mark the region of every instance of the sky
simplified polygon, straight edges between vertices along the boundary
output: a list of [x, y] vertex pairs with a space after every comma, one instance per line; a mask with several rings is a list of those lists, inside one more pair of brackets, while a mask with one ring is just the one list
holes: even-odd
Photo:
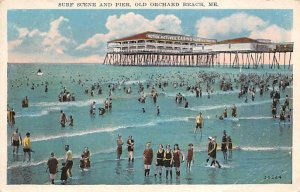
[[105, 56], [107, 41], [147, 31], [163, 32], [197, 36], [205, 38], [213, 38], [218, 40], [222, 40], [241, 37], [248, 37], [256, 39], [270, 39], [274, 42], [278, 42], [291, 41], [291, 36], [293, 20], [293, 14], [292, 10], [222, 10], [175, 10], [158, 9], [156, 10], [122, 10], [117, 10], [8, 10], [8, 17], [7, 27], [8, 35], [8, 63], [102, 63]]

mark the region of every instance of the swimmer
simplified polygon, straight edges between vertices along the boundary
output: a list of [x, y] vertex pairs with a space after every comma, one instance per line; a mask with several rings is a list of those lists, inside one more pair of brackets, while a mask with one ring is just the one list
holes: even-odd
[[106, 100], [104, 102], [104, 106], [105, 110], [108, 110], [109, 106], [109, 101], [107, 97]]
[[84, 155], [81, 155], [81, 157], [79, 161], [79, 166], [81, 169], [81, 171], [83, 171], [85, 167], [85, 164]]
[[106, 111], [105, 108], [98, 108], [99, 112], [99, 115], [104, 115]]
[[290, 96], [286, 95], [284, 105], [285, 107], [289, 108], [289, 97]]
[[212, 137], [211, 142], [210, 148], [211, 147], [208, 153], [208, 155], [212, 158], [211, 167], [213, 164], [214, 166], [216, 162], [219, 168], [221, 168], [221, 166], [217, 160], [216, 159], [217, 144], [214, 137], [213, 139]]
[[83, 160], [83, 164], [84, 166], [82, 167], [86, 168], [90, 168], [90, 158], [91, 154], [88, 148], [89, 147], [85, 147], [83, 153], [82, 152]]
[[234, 104], [232, 108], [232, 117], [236, 117], [237, 115], [237, 108], [235, 104]]
[[228, 136], [227, 142], [229, 154], [228, 158], [229, 157], [231, 160], [232, 158], [232, 140], [230, 136]]
[[108, 106], [109, 104], [109, 110], [112, 110], [112, 98], [110, 98], [109, 101]]
[[290, 122], [292, 117], [292, 109], [289, 109], [287, 116], [288, 121]]
[[122, 144], [123, 146], [122, 136], [120, 135], [118, 135], [117, 144], [117, 151], [116, 149], [117, 154], [117, 158], [119, 161], [122, 154]]
[[27, 161], [31, 161], [31, 154], [32, 150], [31, 149], [30, 134], [28, 131], [26, 134], [26, 136], [23, 143], [23, 151], [24, 153], [23, 162], [25, 162], [26, 156], [26, 154], [28, 154], [29, 160]]
[[157, 107], [157, 116], [161, 115], [160, 114], [160, 109], [158, 105]]
[[223, 153], [224, 160], [227, 160], [227, 142], [228, 138], [227, 137], [226, 132], [224, 129], [223, 134], [221, 145], [221, 150]]
[[70, 149], [69, 145], [65, 145], [66, 156], [65, 157], [65, 161], [68, 175], [70, 176], [68, 177], [72, 177], [71, 168], [72, 170], [73, 162], [73, 154], [71, 150]]
[[202, 137], [202, 128], [204, 125], [202, 114], [201, 111], [198, 116], [196, 118], [196, 126], [194, 130], [194, 135], [198, 129], [200, 130], [201, 134]]
[[62, 127], [65, 127], [67, 120], [68, 122], [66, 115], [65, 114], [61, 109], [60, 113], [61, 113], [60, 119], [60, 123]]
[[179, 145], [177, 144], [174, 145], [173, 154], [173, 160], [176, 173], [176, 175], [177, 179], [180, 175], [180, 163], [183, 162], [184, 162], [185, 158], [183, 154], [183, 152], [182, 154], [179, 148]]
[[133, 136], [129, 136], [128, 141], [127, 139], [128, 153], [128, 159], [129, 163], [130, 161], [134, 162], [134, 156], [133, 158], [134, 150], [134, 141], [132, 137]]
[[211, 157], [210, 158], [210, 153], [209, 153], [213, 147], [212, 144], [212, 138], [210, 135], [208, 138], [209, 143], [208, 144], [208, 156], [206, 160], [206, 163], [208, 163], [208, 162]]
[[61, 183], [61, 184], [65, 184], [68, 178], [68, 169], [65, 162], [62, 162], [61, 175], [61, 179], [60, 177]]
[[283, 111], [281, 111], [279, 119], [281, 120], [279, 121], [285, 121], [285, 115]]
[[225, 109], [223, 113], [223, 117], [226, 118], [227, 118], [227, 108], [225, 106]]
[[49, 176], [52, 184], [54, 184], [54, 181], [56, 177], [56, 175], [58, 171], [58, 161], [53, 152], [52, 151], [50, 155], [52, 156], [48, 159], [47, 164], [47, 166], [46, 173], [48, 169], [49, 171]]
[[11, 143], [13, 147], [13, 154], [18, 154], [19, 146], [22, 145], [22, 139], [20, 133], [19, 134], [18, 129], [16, 129], [11, 138]]
[[146, 149], [144, 151], [144, 174], [145, 178], [147, 176], [149, 176], [150, 172], [150, 168], [152, 163], [153, 155], [153, 151], [151, 147], [151, 143], [149, 141], [146, 145]]
[[158, 172], [160, 179], [162, 175], [162, 169], [164, 162], [163, 157], [164, 159], [164, 152], [165, 152], [163, 148], [162, 144], [159, 144], [158, 150], [156, 154], [156, 173], [154, 175], [156, 178]]
[[171, 148], [170, 150], [170, 145], [166, 145], [166, 149], [164, 153], [164, 160], [166, 172], [166, 179], [168, 179], [168, 175], [170, 171], [170, 176], [172, 180], [172, 172], [173, 158], [173, 154]]
[[70, 121], [69, 126], [72, 127], [74, 126], [74, 120], [72, 116], [72, 114], [69, 118], [69, 123]]
[[143, 109], [142, 107], [142, 112], [145, 113], [146, 112], [144, 107]]
[[277, 109], [276, 106], [272, 106], [272, 115], [273, 119], [277, 119], [276, 118]]
[[189, 170], [190, 172], [192, 168], [192, 166], [194, 163], [194, 148], [193, 144], [190, 143], [188, 146], [187, 157], [187, 167]]
[[95, 115], [96, 109], [96, 103], [94, 100], [91, 106], [90, 113], [90, 114]]
[[28, 105], [29, 101], [26, 95], [25, 97], [22, 101], [22, 108], [28, 108]]
[[12, 127], [14, 127], [15, 123], [15, 112], [13, 108], [11, 108], [10, 113], [10, 122]]
[[188, 102], [186, 99], [184, 108], [188, 108], [189, 103]]

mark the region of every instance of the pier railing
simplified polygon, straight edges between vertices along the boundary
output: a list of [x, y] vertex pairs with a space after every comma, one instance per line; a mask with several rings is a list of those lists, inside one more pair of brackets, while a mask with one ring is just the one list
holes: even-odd
[[[230, 67], [249, 68], [256, 68], [268, 66], [271, 70], [273, 68], [288, 67], [290, 69], [293, 49], [293, 43], [288, 43], [274, 44], [274, 48], [270, 49], [258, 50], [260, 49], [254, 50], [214, 51], [211, 49], [204, 49], [194, 50], [190, 48], [190, 46], [178, 49], [172, 48], [166, 48], [167, 44], [161, 44], [164, 46], [159, 47], [157, 43], [153, 43], [158, 47], [154, 48], [137, 47], [114, 49], [108, 48], [108, 51], [104, 60], [104, 64], [111, 65], [134, 66], [203, 66], [207, 67], [220, 66]], [[138, 42], [137, 45], [141, 45]]]

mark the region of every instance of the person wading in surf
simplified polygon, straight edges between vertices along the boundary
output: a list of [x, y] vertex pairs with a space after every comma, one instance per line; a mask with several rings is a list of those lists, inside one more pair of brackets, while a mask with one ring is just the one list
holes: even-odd
[[151, 147], [151, 143], [149, 141], [146, 145], [146, 149], [144, 151], [144, 170], [145, 174], [144, 172], [145, 177], [148, 176], [149, 176], [151, 164], [152, 164], [153, 156], [153, 151]]
[[198, 116], [196, 118], [196, 126], [194, 130], [194, 135], [198, 129], [200, 130], [201, 134], [202, 137], [202, 128], [204, 125], [202, 114], [201, 111]]

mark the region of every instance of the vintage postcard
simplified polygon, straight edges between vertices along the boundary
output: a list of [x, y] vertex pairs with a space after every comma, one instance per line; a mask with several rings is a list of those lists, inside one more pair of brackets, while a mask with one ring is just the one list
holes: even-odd
[[209, 190], [228, 191], [250, 190], [267, 191], [299, 191], [299, 151], [297, 121], [299, 106], [294, 98], [299, 94], [299, 38], [299, 1], [253, 1], [253, 5], [246, 1], [85, 1], [18, 1], [1, 1], [1, 84], [3, 88], [1, 99], [2, 114], [1, 185], [0, 191], [16, 191], [22, 189], [57, 191], [101, 190], [142, 191], [152, 190], [175, 191]]

